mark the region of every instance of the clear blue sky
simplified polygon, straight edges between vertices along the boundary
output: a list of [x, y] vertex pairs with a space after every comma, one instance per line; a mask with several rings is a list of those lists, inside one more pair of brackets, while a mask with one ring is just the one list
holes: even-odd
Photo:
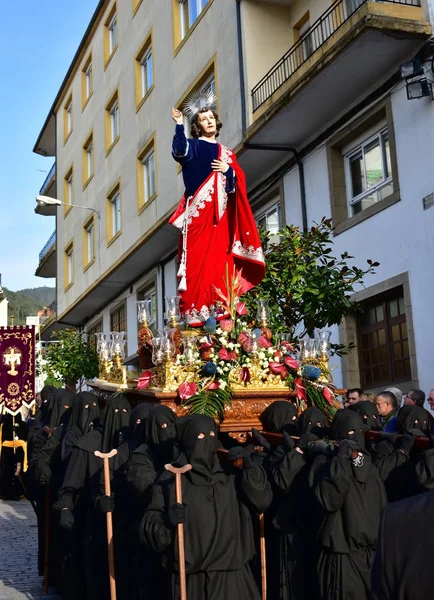
[[55, 227], [54, 217], [43, 217], [34, 213], [35, 199], [54, 160], [34, 154], [32, 150], [53, 101], [97, 4], [97, 0], [75, 0], [71, 3], [61, 0], [24, 0], [24, 2], [6, 2], [3, 7], [0, 28], [0, 79], [2, 86], [0, 97], [0, 112], [2, 119], [2, 143], [0, 149], [0, 272], [2, 276], [2, 285], [14, 291], [24, 288], [46, 285], [55, 286], [55, 280], [35, 277], [39, 254]]

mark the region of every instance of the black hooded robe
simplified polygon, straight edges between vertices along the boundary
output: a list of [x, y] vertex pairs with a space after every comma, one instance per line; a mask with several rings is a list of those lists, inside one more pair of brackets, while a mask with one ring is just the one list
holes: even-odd
[[96, 450], [106, 453], [115, 448], [128, 438], [128, 427], [130, 406], [126, 398], [116, 396], [108, 400], [102, 415], [102, 426], [81, 437], [73, 449], [56, 507], [58, 511], [67, 510], [73, 514], [73, 524], [66, 534], [76, 536], [73, 545], [76, 549], [74, 572], [70, 580], [74, 582], [73, 589], [64, 589], [63, 600], [75, 600], [79, 598], [85, 600], [106, 600], [109, 596], [109, 584], [106, 521], [105, 516], [97, 506], [97, 502], [100, 495], [100, 484], [103, 461], [94, 454]]
[[[252, 463], [252, 467], [236, 474], [226, 472], [220, 464], [216, 454], [217, 446], [217, 428], [215, 422], [209, 417], [195, 415], [178, 419], [177, 426], [179, 439], [187, 459], [194, 468], [182, 478], [183, 503], [186, 507], [186, 520], [184, 527], [188, 600], [260, 600], [260, 595], [249, 564], [255, 552], [251, 510], [262, 512], [267, 509], [271, 501], [271, 490], [264, 469]], [[174, 477], [168, 473], [163, 475], [154, 487], [151, 504], [141, 523], [141, 533], [146, 544], [153, 550], [162, 554], [164, 566], [172, 573], [172, 600], [179, 599], [177, 532], [168, 520], [168, 510], [175, 502], [175, 492]]]
[[315, 459], [309, 472], [309, 486], [326, 513], [321, 525], [319, 534], [320, 554], [317, 567], [318, 581], [321, 600], [367, 600], [369, 596], [371, 572], [381, 514], [386, 502], [384, 485], [376, 468], [372, 463], [369, 453], [364, 449], [364, 426], [359, 416], [352, 411], [345, 409], [337, 412], [332, 425], [332, 436], [339, 441], [349, 440], [357, 443], [359, 450], [352, 456], [343, 456], [338, 453], [334, 456], [319, 455]]
[[168, 577], [161, 565], [160, 557], [139, 540], [139, 529], [142, 518], [150, 503], [152, 495], [152, 486], [164, 471], [164, 465], [173, 462], [177, 457], [178, 452], [175, 444], [176, 432], [176, 416], [167, 406], [155, 406], [149, 414], [146, 425], [146, 442], [137, 447], [132, 453], [125, 471], [125, 478], [129, 495], [129, 510], [131, 525], [131, 551], [132, 593], [131, 600], [158, 600], [166, 597], [168, 593], [163, 591], [164, 579]]
[[18, 500], [23, 494], [23, 488], [20, 479], [15, 474], [20, 464], [21, 475], [24, 469], [24, 451], [21, 446], [13, 447], [6, 447], [3, 442], [12, 442], [17, 439], [26, 442], [28, 438], [28, 429], [26, 423], [22, 422], [22, 417], [19, 412], [14, 418], [11, 414], [6, 414], [1, 418], [0, 433], [0, 453], [1, 457], [0, 462], [0, 497], [9, 500]]

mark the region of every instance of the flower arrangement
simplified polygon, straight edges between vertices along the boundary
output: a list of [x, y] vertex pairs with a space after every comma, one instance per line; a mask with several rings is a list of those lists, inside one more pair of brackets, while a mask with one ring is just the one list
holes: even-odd
[[245, 389], [281, 390], [286, 388], [301, 410], [308, 404], [318, 406], [330, 419], [341, 405], [335, 397], [332, 388], [324, 377], [326, 362], [314, 359], [301, 342], [290, 343], [289, 334], [274, 334], [268, 326], [269, 317], [267, 302], [258, 299], [256, 319], [250, 318], [244, 303], [240, 301], [242, 272], [234, 270], [230, 275], [227, 267], [224, 290], [216, 289], [219, 300], [213, 315], [208, 318], [202, 330], [190, 329], [180, 332], [172, 313], [170, 326], [161, 331], [158, 337], [152, 340], [154, 369], [143, 372], [137, 383], [137, 389], [144, 389], [149, 386], [177, 392], [183, 404], [191, 414], [205, 414], [221, 420], [226, 406], [231, 406], [231, 399], [234, 391]]

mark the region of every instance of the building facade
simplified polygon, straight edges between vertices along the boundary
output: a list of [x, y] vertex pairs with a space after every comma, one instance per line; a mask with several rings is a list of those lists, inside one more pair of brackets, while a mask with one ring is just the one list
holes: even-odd
[[[152, 301], [154, 327], [163, 325], [164, 297], [176, 294], [177, 250], [178, 233], [166, 223], [183, 192], [182, 176], [171, 156], [171, 106], [181, 107], [188, 93], [198, 88], [215, 89], [223, 128], [220, 141], [235, 150], [246, 173], [251, 202], [258, 222], [274, 233], [286, 222], [306, 228], [324, 216], [333, 216], [335, 252], [348, 251], [359, 263], [368, 258], [381, 262], [376, 273], [356, 295], [366, 308], [334, 330], [334, 339], [357, 345], [346, 359], [334, 363], [336, 384], [378, 389], [388, 384], [431, 388], [428, 345], [430, 341], [428, 264], [432, 256], [433, 211], [428, 198], [434, 191], [430, 166], [434, 158], [427, 129], [434, 108], [430, 96], [407, 100], [408, 85], [416, 84], [410, 95], [426, 92], [434, 75], [430, 67], [431, 0], [398, 0], [390, 3], [361, 0], [226, 0], [100, 1], [37, 141], [35, 151], [55, 158], [56, 164], [40, 193], [57, 199], [62, 205], [39, 207], [36, 211], [56, 217], [56, 233], [42, 253], [38, 269], [40, 276], [57, 276], [57, 316], [49, 320], [50, 327], [77, 326], [91, 332], [128, 331], [128, 357], [135, 355], [137, 344], [136, 300], [148, 298]], [[412, 79], [400, 78], [400, 66], [416, 57], [420, 58]]]

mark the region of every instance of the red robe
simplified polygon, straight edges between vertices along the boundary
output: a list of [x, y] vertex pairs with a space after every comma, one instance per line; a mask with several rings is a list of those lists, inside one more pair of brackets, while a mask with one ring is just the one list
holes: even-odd
[[246, 292], [260, 283], [265, 275], [265, 262], [256, 225], [247, 196], [245, 176], [232, 151], [219, 143], [219, 158], [231, 166], [235, 173], [236, 179], [235, 192], [227, 194], [225, 187], [226, 181], [222, 173], [212, 172], [189, 200], [184, 196], [169, 222], [182, 231], [179, 248], [180, 268], [178, 276], [181, 280], [179, 288], [180, 306], [186, 322], [192, 326], [201, 326], [210, 315], [218, 297], [214, 287], [226, 290], [226, 264], [231, 277], [234, 265], [237, 270], [242, 270], [242, 293]]

